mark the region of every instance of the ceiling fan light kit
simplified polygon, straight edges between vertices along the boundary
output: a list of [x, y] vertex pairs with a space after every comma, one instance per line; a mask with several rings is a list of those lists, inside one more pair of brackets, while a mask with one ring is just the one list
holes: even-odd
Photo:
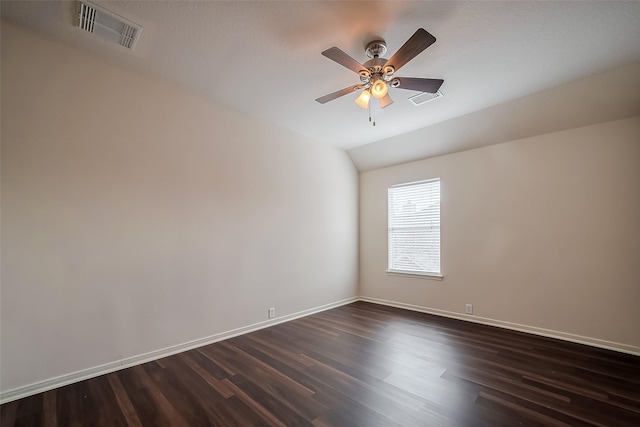
[[371, 92], [372, 96], [378, 99], [382, 98], [386, 95], [388, 91], [388, 87], [386, 82], [382, 79], [380, 78], [376, 78], [371, 85]]
[[371, 96], [371, 94], [368, 89], [364, 89], [361, 93], [359, 97], [355, 100], [355, 103], [362, 108], [366, 109], [368, 107]]
[[403, 66], [436, 41], [435, 37], [420, 27], [389, 60], [382, 57], [387, 51], [386, 43], [381, 40], [372, 41], [366, 45], [365, 52], [369, 58], [363, 65], [335, 46], [322, 52], [324, 56], [353, 71], [359, 75], [361, 84], [340, 90], [316, 99], [319, 103], [323, 104], [357, 90], [364, 89], [354, 103], [363, 108], [369, 108], [369, 118], [371, 122], [371, 115], [372, 103], [374, 108], [385, 108], [393, 103], [388, 92], [390, 88], [396, 88], [431, 93], [437, 93], [444, 80], [440, 79], [412, 78], [405, 78], [395, 77], [395, 73]]

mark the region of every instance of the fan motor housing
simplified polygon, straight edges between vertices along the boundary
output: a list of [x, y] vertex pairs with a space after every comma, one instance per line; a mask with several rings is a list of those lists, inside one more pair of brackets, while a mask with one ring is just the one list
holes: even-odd
[[387, 59], [379, 57], [378, 58], [374, 58], [367, 61], [363, 64], [361, 65], [363, 65], [369, 69], [374, 68], [378, 68], [376, 69], [382, 70], [382, 66], [387, 62]]

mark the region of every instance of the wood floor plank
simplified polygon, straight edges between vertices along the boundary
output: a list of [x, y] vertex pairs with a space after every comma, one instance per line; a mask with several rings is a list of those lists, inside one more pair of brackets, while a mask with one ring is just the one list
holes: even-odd
[[498, 328], [362, 302], [357, 302], [154, 361], [4, 404], [0, 408], [1, 426], [20, 426], [162, 426], [312, 426], [421, 427], [575, 426], [640, 427], [640, 357]]
[[239, 399], [257, 415], [259, 416], [269, 425], [280, 427], [286, 427], [286, 424], [279, 419], [266, 408], [246, 393], [243, 390], [227, 379], [223, 380]]
[[129, 427], [142, 427], [142, 423], [139, 418], [130, 399], [125, 390], [118, 376], [119, 375], [107, 375], [106, 377], [110, 384], [116, 397], [119, 407], [125, 418]]
[[0, 426], [12, 426], [16, 424], [16, 416], [18, 405], [20, 404], [20, 400], [17, 400], [4, 404], [0, 406]]
[[128, 423], [121, 409], [111, 384], [105, 376], [101, 376], [86, 382], [89, 394], [87, 398], [91, 399], [93, 406], [93, 413], [87, 416], [86, 418], [97, 421], [94, 425], [97, 427], [112, 427], [119, 426], [126, 427]]
[[160, 410], [152, 398], [149, 391], [134, 374], [132, 368], [114, 373], [122, 384], [143, 426], [158, 426], [163, 427], [169, 425], [169, 421]]
[[308, 388], [264, 362], [256, 353], [246, 349], [241, 344], [237, 345], [230, 343], [223, 343], [222, 348], [228, 352], [232, 353], [239, 359], [243, 360], [249, 369], [253, 368], [257, 373], [266, 372], [276, 381], [295, 392], [307, 397], [311, 396], [315, 393]]
[[215, 414], [214, 425], [222, 427], [239, 427], [254, 426], [259, 427], [280, 426], [279, 422], [274, 422], [268, 419], [266, 421], [260, 414], [245, 404], [243, 400], [234, 395], [223, 402], [216, 403], [211, 411]]
[[233, 393], [205, 367], [203, 365], [199, 364], [197, 359], [198, 353], [192, 352], [187, 352], [179, 355], [182, 361], [205, 381], [219, 394], [226, 399], [232, 397]]
[[[181, 412], [174, 405], [181, 403], [180, 401], [171, 401], [164, 395], [163, 391], [159, 386], [160, 379], [155, 380], [149, 375], [148, 370], [153, 368], [154, 361], [146, 364], [136, 366], [131, 368], [133, 375], [137, 377], [144, 388], [149, 394], [155, 405], [158, 410], [157, 414], [168, 424], [174, 426], [190, 426], [186, 418], [190, 418], [191, 412]], [[186, 408], [192, 409], [187, 406]]]
[[284, 396], [271, 390], [268, 384], [256, 381], [241, 374], [239, 374], [228, 380], [240, 389], [254, 401], [271, 413], [284, 424], [288, 426], [311, 426], [310, 421], [317, 416], [305, 417], [301, 410], [292, 407]]
[[57, 393], [55, 389], [44, 393], [43, 394], [43, 427], [57, 427], [56, 404]]

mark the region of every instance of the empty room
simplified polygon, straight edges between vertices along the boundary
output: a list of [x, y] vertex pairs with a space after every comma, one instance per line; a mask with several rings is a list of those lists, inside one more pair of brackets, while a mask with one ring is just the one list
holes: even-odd
[[0, 426], [13, 426], [443, 426], [571, 426], [636, 427], [640, 425], [640, 1], [1, 1], [0, 97], [1, 178], [0, 233]]

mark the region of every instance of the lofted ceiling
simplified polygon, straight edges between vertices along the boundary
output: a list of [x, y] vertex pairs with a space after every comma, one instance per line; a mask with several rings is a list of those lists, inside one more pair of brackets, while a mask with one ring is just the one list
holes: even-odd
[[[508, 1], [389, 1], [379, 2], [357, 1], [98, 1], [94, 2], [142, 26], [144, 30], [134, 52], [104, 41], [76, 27], [76, 1], [2, 1], [0, 5], [3, 19], [24, 24], [63, 42], [93, 52], [110, 61], [175, 83], [219, 103], [339, 148], [351, 149], [426, 127], [591, 75], [640, 61], [640, 2]], [[322, 105], [315, 102], [315, 98], [359, 82], [358, 75], [320, 55], [323, 50], [336, 45], [361, 63], [367, 61], [363, 48], [371, 40], [384, 39], [388, 47], [387, 59], [421, 26], [437, 38], [437, 42], [401, 69], [400, 76], [442, 78], [446, 81], [441, 89], [444, 97], [417, 107], [406, 99], [417, 92], [390, 89], [394, 103], [378, 116], [375, 128], [369, 123], [367, 111], [356, 106], [354, 93]]]

